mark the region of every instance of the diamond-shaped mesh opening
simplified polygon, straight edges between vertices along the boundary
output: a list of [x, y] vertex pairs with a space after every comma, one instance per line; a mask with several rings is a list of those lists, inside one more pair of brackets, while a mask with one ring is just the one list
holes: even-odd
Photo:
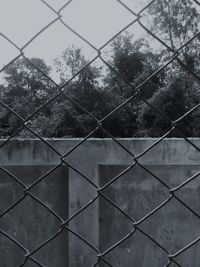
[[[135, 166], [132, 168], [121, 177], [115, 181], [110, 185], [103, 190], [103, 193], [108, 197], [123, 211], [130, 216], [136, 220], [139, 220], [147, 214], [165, 200], [169, 195], [167, 188], [158, 181], [151, 175], [139, 166]], [[126, 170], [127, 170], [128, 166], [109, 166], [101, 166], [100, 171], [101, 182], [106, 183], [105, 184], [115, 177], [119, 176], [119, 174]], [[156, 168], [159, 169], [157, 166], [145, 166], [154, 173]]]
[[[164, 209], [162, 208], [156, 213], [149, 217], [146, 221], [141, 224], [141, 228], [146, 232], [149, 233], [149, 229], [151, 229], [151, 236], [156, 240], [168, 250], [174, 253], [191, 242], [199, 236], [199, 233], [196, 227], [197, 227], [199, 219], [182, 204], [176, 200], [172, 199], [165, 207]], [[168, 221], [167, 218], [171, 218]]]
[[[48, 239], [52, 234], [58, 230], [59, 226], [59, 221], [47, 210], [39, 203], [38, 203], [30, 197], [26, 197], [22, 202], [18, 203], [17, 207], [15, 207], [0, 219], [1, 229], [8, 233], [12, 238], [14, 238], [23, 245], [29, 249], [33, 249], [41, 243]], [[49, 221], [49, 225], [47, 229], [46, 225], [46, 220]], [[25, 208], [29, 211], [24, 212]], [[31, 234], [32, 238], [30, 239]], [[40, 221], [40, 223], [37, 222]]]
[[[64, 54], [68, 47], [75, 45], [77, 48], [80, 47], [82, 48], [87, 57], [87, 60], [92, 60], [96, 55], [94, 49], [85, 44], [85, 42], [78, 37], [61, 23], [60, 21], [57, 21], [49, 27], [44, 31], [25, 48], [25, 53], [27, 57], [35, 57], [44, 58], [51, 66], [51, 72], [49, 75], [49, 77], [59, 83], [61, 79], [62, 84], [66, 83], [72, 77], [81, 69], [82, 65], [78, 66], [75, 70], [71, 71], [71, 69], [68, 65], [67, 69], [64, 69], [64, 64], [67, 64], [61, 61], [61, 56], [60, 50]], [[63, 69], [64, 74], [61, 76], [60, 74], [58, 60], [63, 64]], [[72, 55], [72, 59], [76, 56]]]
[[28, 1], [22, 0], [18, 2], [14, 2], [9, 0], [4, 3], [1, 2], [0, 6], [1, 30], [2, 33], [5, 34], [14, 41], [17, 45], [22, 46], [27, 42], [44, 27], [54, 19], [54, 15], [50, 10], [46, 9], [44, 5], [39, 1], [35, 2], [36, 1]]
[[[164, 265], [167, 261], [167, 257], [166, 253], [161, 250], [158, 246], [151, 241], [138, 231], [131, 236], [122, 243], [107, 254], [103, 257], [114, 266], [118, 266], [119, 267], [124, 265], [122, 264], [126, 264], [126, 266], [130, 266], [134, 264], [136, 266], [145, 266], [143, 267], [151, 266], [152, 263], [156, 265], [157, 266], [164, 266]], [[104, 267], [106, 267], [106, 264], [102, 262], [99, 266]], [[143, 244], [142, 248], [142, 250], [140, 245], [138, 244]]]
[[[83, 2], [79, 0], [75, 1], [62, 11], [62, 19], [64, 22], [75, 30], [90, 42], [97, 48], [101, 46], [114, 35], [133, 20], [134, 20], [133, 16], [126, 10], [121, 8], [117, 1], [104, 1], [106, 0], [100, 1], [96, 1], [87, 0]], [[84, 9], [85, 5], [87, 5], [91, 8], [88, 9]], [[110, 11], [111, 9], [113, 13], [110, 17]], [[119, 15], [122, 19], [118, 20]], [[88, 16], [91, 19], [87, 19]], [[76, 14], [74, 16], [71, 14]]]

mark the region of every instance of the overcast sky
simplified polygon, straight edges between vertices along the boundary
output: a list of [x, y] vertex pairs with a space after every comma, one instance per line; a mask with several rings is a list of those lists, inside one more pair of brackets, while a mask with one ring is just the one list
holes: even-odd
[[[62, 17], [65, 22], [89, 41], [97, 48], [101, 47], [107, 40], [129, 23], [134, 20], [134, 16], [124, 8], [115, 0], [73, 0], [62, 12]], [[39, 0], [0, 0], [0, 32], [4, 34], [20, 47], [30, 40], [33, 36], [57, 16], [53, 12]], [[74, 44], [83, 48], [84, 53], [89, 57], [94, 55], [93, 50], [81, 40], [63, 26], [61, 22], [57, 21], [33, 41], [25, 50], [25, 54], [30, 57], [39, 57], [44, 59], [48, 64], [52, 64], [54, 59], [62, 53], [69, 45]], [[5, 39], [0, 36], [0, 57], [1, 59], [0, 68], [7, 63], [13, 58], [19, 54], [18, 50], [11, 45]], [[138, 12], [148, 0], [124, 0], [122, 1], [136, 12]], [[67, 0], [46, 0], [53, 8], [57, 10], [65, 4]], [[145, 34], [137, 24], [136, 24], [130, 28], [130, 32], [134, 33], [137, 38]]]

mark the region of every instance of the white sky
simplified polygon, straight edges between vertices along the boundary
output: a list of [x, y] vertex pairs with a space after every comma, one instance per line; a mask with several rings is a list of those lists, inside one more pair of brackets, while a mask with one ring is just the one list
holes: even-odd
[[[129, 23], [134, 20], [134, 16], [124, 8], [115, 0], [74, 0], [61, 12], [63, 20], [70, 26], [98, 48], [102, 46], [105, 42], [121, 29]], [[0, 33], [3, 33], [20, 47], [24, 45], [38, 32], [51, 21], [56, 18], [56, 14], [39, 0], [0, 0]], [[54, 59], [62, 53], [69, 45], [74, 44], [83, 48], [84, 53], [89, 57], [95, 55], [94, 50], [87, 45], [62, 25], [61, 21], [57, 21], [33, 41], [25, 50], [25, 55], [29, 57], [36, 57], [43, 58], [47, 64], [52, 65]], [[0, 68], [20, 53], [19, 51], [3, 38], [0, 35]], [[136, 12], [138, 12], [148, 0], [124, 0], [122, 1]], [[54, 9], [59, 10], [66, 2], [66, 0], [46, 0]], [[136, 24], [129, 29], [137, 38], [144, 34], [141, 28]]]

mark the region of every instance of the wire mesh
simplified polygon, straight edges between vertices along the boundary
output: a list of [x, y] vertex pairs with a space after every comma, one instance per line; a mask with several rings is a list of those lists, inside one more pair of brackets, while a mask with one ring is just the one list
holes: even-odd
[[[12, 108], [2, 101], [0, 101], [0, 105], [18, 118], [20, 122], [19, 127], [15, 132], [0, 144], [0, 149], [4, 146], [21, 131], [26, 128], [29, 131], [45, 145], [51, 150], [55, 152], [60, 159], [60, 163], [44, 174], [34, 182], [28, 186], [12, 173], [1, 165], [0, 170], [8, 175], [22, 187], [24, 193], [18, 200], [0, 214], [0, 219], [25, 200], [28, 196], [44, 207], [54, 216], [60, 221], [60, 229], [53, 235], [31, 251], [26, 248], [16, 239], [1, 229], [0, 234], [9, 239], [16, 246], [24, 252], [24, 259], [19, 266], [25, 266], [28, 260], [34, 262], [37, 266], [45, 266], [35, 258], [34, 254], [56, 238], [64, 231], [68, 231], [82, 241], [96, 253], [96, 261], [92, 266], [98, 266], [101, 262], [108, 266], [114, 266], [110, 262], [105, 259], [105, 256], [132, 236], [134, 236], [138, 231], [158, 247], [166, 254], [168, 261], [165, 265], [165, 267], [175, 264], [175, 266], [181, 266], [177, 259], [178, 256], [197, 244], [200, 240], [200, 236], [176, 252], [172, 254], [167, 249], [141, 228], [141, 224], [158, 211], [165, 208], [168, 203], [175, 199], [186, 209], [193, 213], [196, 218], [200, 219], [200, 215], [197, 213], [177, 195], [177, 192], [187, 184], [191, 182], [199, 176], [200, 171], [194, 175], [175, 187], [171, 187], [145, 166], [140, 163], [140, 159], [148, 152], [164, 140], [170, 133], [176, 129], [183, 138], [195, 149], [200, 153], [200, 148], [183, 134], [178, 125], [195, 110], [199, 107], [199, 103], [173, 122], [169, 117], [150, 103], [143, 96], [140, 89], [159, 73], [163, 71], [170, 63], [176, 61], [187, 71], [194, 76], [194, 78], [200, 80], [200, 77], [187, 67], [180, 57], [180, 52], [199, 36], [199, 32], [194, 35], [185, 43], [177, 49], [168, 45], [144, 25], [141, 20], [143, 14], [150, 6], [154, 4], [155, 0], [149, 3], [138, 12], [135, 12], [121, 0], [115, 0], [120, 4], [121, 8], [126, 9], [133, 17], [133, 21], [118, 32], [104, 44], [99, 48], [95, 47], [92, 43], [66, 23], [62, 18], [62, 12], [69, 7], [74, 0], [69, 1], [57, 10], [45, 0], [40, 0], [56, 17], [36, 34], [26, 43], [21, 48], [4, 33], [0, 33], [1, 37], [18, 50], [19, 54], [0, 70], [1, 73], [20, 57], [24, 58], [30, 65], [38, 71], [57, 88], [58, 93], [38, 108], [31, 114], [25, 118], [20, 115]], [[57, 83], [42, 70], [25, 56], [24, 51], [28, 46], [44, 32], [58, 21], [81, 40], [95, 52], [94, 58], [84, 66], [74, 75], [61, 86]], [[117, 72], [106, 59], [102, 56], [102, 50], [110, 44], [113, 40], [136, 22], [149, 34], [172, 53], [172, 57], [162, 66], [135, 88], [135, 85], [126, 79], [122, 74]], [[104, 117], [99, 120], [92, 113], [88, 111], [77, 102], [69, 97], [65, 92], [65, 87], [82, 72], [97, 59], [101, 60], [109, 69], [122, 79], [125, 83], [134, 89], [135, 93]], [[103, 122], [126, 105], [132, 101], [137, 96], [148, 106], [159, 114], [162, 118], [170, 123], [171, 127], [167, 132], [141, 153], [137, 155], [134, 154], [127, 148], [116, 138], [103, 127]], [[58, 151], [45, 139], [29, 127], [29, 122], [43, 109], [48, 105], [55, 102], [58, 97], [65, 98], [89, 116], [96, 124], [95, 128], [85, 137], [64, 154], [62, 154]], [[133, 163], [108, 182], [101, 187], [93, 182], [85, 175], [75, 167], [68, 163], [67, 159], [70, 154], [80, 146], [99, 129], [102, 130], [119, 146], [132, 157]], [[135, 166], [139, 166], [167, 189], [170, 196], [138, 221], [127, 214], [107, 196], [103, 191], [123, 176]], [[74, 214], [65, 220], [55, 211], [38, 198], [32, 193], [32, 189], [42, 181], [46, 177], [62, 166], [65, 165], [74, 171], [96, 190], [96, 196]], [[91, 242], [69, 227], [69, 222], [91, 206], [101, 196], [110, 206], [114, 207], [125, 217], [132, 223], [132, 231], [130, 232], [119, 241], [104, 251], [100, 251], [100, 249], [95, 247]], [[193, 1], [198, 5], [200, 5], [199, 1]]]

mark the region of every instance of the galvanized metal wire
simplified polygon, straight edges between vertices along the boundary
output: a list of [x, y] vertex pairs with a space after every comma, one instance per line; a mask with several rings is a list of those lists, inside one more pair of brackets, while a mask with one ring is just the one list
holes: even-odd
[[[108, 40], [99, 48], [95, 47], [92, 43], [66, 23], [62, 17], [62, 12], [75, 0], [71, 0], [57, 10], [44, 0], [40, 0], [56, 17], [50, 22], [21, 47], [14, 42], [4, 33], [0, 32], [0, 36], [18, 50], [19, 54], [0, 70], [1, 73], [18, 59], [23, 58], [46, 78], [58, 89], [58, 93], [55, 95], [26, 118], [25, 119], [0, 99], [0, 105], [6, 109], [20, 120], [21, 124], [15, 132], [0, 144], [0, 149], [4, 146], [21, 131], [26, 128], [29, 131], [52, 151], [57, 154], [60, 159], [60, 163], [44, 174], [28, 186], [18, 177], [6, 169], [6, 167], [0, 166], [0, 170], [7, 174], [12, 179], [19, 184], [23, 190], [23, 194], [11, 206], [7, 208], [0, 214], [0, 218], [16, 207], [19, 203], [23, 202], [25, 198], [30, 197], [34, 201], [40, 204], [59, 220], [60, 224], [59, 230], [46, 240], [31, 251], [26, 248], [16, 239], [4, 231], [0, 229], [0, 234], [6, 237], [16, 246], [24, 252], [24, 258], [19, 267], [24, 266], [28, 260], [34, 262], [37, 266], [45, 266], [34, 257], [35, 253], [39, 251], [49, 243], [58, 237], [63, 231], [67, 231], [81, 240], [96, 253], [96, 262], [92, 265], [97, 267], [101, 261], [108, 266], [114, 266], [104, 258], [105, 256], [137, 232], [143, 235], [151, 242], [161, 249], [166, 255], [168, 259], [165, 266], [169, 266], [173, 263], [176, 266], [182, 266], [177, 259], [178, 256], [197, 244], [200, 240], [200, 236], [173, 254], [166, 248], [152, 237], [152, 236], [142, 229], [141, 224], [148, 219], [159, 210], [164, 209], [166, 205], [174, 199], [180, 203], [183, 207], [193, 213], [196, 218], [200, 219], [200, 215], [195, 211], [178, 196], [177, 192], [187, 184], [198, 178], [200, 171], [195, 174], [174, 188], [169, 185], [140, 162], [141, 158], [154, 147], [163, 141], [170, 133], [176, 129], [183, 138], [196, 150], [200, 153], [200, 148], [184, 135], [184, 134], [179, 128], [180, 122], [200, 107], [200, 103], [193, 107], [183, 115], [174, 121], [144, 98], [140, 90], [145, 85], [155, 76], [166, 68], [170, 64], [175, 61], [179, 63], [181, 67], [194, 76], [200, 82], [200, 77], [185, 65], [180, 56], [180, 52], [196, 38], [200, 35], [199, 32], [179, 48], [175, 49], [169, 46], [142, 23], [141, 19], [142, 15], [155, 1], [154, 0], [149, 3], [138, 12], [136, 12], [129, 7], [121, 0], [116, 0], [121, 7], [129, 12], [133, 17], [132, 22], [127, 25]], [[75, 35], [79, 38], [95, 52], [94, 58], [84, 66], [64, 84], [60, 85], [56, 82], [37, 66], [25, 55], [24, 50], [45, 31], [57, 22], [63, 25]], [[172, 53], [172, 57], [163, 66], [158, 68], [155, 72], [136, 87], [121, 74], [116, 71], [102, 54], [102, 50], [107, 46], [120, 34], [136, 23], [136, 22], [149, 34], [161, 44], [166, 47], [168, 51]], [[113, 72], [118, 76], [128, 85], [134, 89], [135, 93], [105, 116], [99, 120], [92, 113], [88, 111], [77, 102], [66, 94], [65, 87], [82, 72], [97, 59], [107, 66]], [[171, 127], [168, 131], [140, 154], [135, 155], [116, 138], [103, 127], [103, 122], [137, 97], [140, 99], [148, 106], [159, 114], [162, 118], [170, 123]], [[51, 103], [54, 103], [60, 97], [67, 99], [76, 107], [89, 116], [96, 124], [93, 130], [84, 138], [63, 155], [58, 151], [45, 139], [33, 130], [29, 125], [34, 116]], [[93, 182], [90, 178], [68, 162], [68, 156], [96, 132], [99, 129], [103, 130], [112, 140], [132, 157], [133, 163], [101, 187]], [[169, 191], [169, 197], [167, 198], [155, 208], [138, 221], [126, 213], [105, 194], [104, 190], [119, 179], [135, 166], [139, 166], [154, 179], [164, 186]], [[61, 216], [32, 193], [33, 188], [62, 165], [65, 165], [74, 171], [96, 190], [96, 196], [93, 198], [65, 221]], [[100, 251], [100, 249], [95, 247], [91, 242], [69, 227], [69, 223], [76, 217], [90, 207], [96, 201], [100, 198], [101, 197], [111, 206], [115, 208], [132, 223], [132, 229], [129, 233], [116, 243], [104, 251]], [[193, 1], [200, 6], [199, 1]]]

